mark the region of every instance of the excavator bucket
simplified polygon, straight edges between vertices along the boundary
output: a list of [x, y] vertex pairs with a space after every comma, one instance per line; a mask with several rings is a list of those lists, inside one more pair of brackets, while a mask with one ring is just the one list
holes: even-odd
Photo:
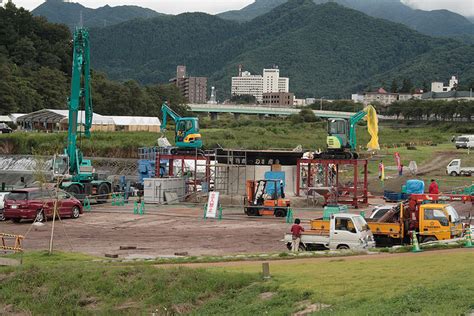
[[368, 150], [379, 150], [380, 148], [378, 138], [378, 121], [377, 114], [375, 109], [372, 105], [368, 105], [366, 108], [367, 114], [367, 123], [368, 131], [371, 136], [371, 139], [367, 145]]

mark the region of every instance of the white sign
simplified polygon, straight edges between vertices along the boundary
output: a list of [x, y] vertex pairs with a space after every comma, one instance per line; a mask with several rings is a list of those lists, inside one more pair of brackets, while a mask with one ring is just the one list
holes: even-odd
[[206, 218], [216, 218], [217, 214], [218, 207], [219, 201], [219, 192], [209, 192], [209, 196], [206, 211]]

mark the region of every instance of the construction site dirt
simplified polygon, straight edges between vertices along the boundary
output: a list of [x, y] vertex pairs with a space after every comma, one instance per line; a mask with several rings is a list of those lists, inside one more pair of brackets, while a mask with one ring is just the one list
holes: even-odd
[[[203, 208], [195, 206], [162, 206], [146, 205], [145, 215], [133, 215], [133, 204], [118, 207], [106, 204], [94, 206], [91, 212], [86, 212], [78, 219], [64, 219], [55, 223], [54, 242], [54, 250], [73, 251], [98, 256], [113, 254], [122, 258], [127, 257], [143, 258], [173, 256], [177, 253], [186, 253], [190, 256], [241, 254], [287, 251], [282, 240], [284, 233], [290, 229], [284, 218], [265, 217], [247, 217], [240, 208], [224, 208], [222, 220], [211, 219], [203, 220]], [[7, 233], [25, 235], [23, 246], [26, 251], [48, 249], [51, 233], [51, 220], [39, 226], [27, 221], [17, 224], [8, 221], [0, 223], [0, 231]], [[308, 219], [320, 217], [323, 211], [306, 209], [294, 211], [294, 217], [303, 218], [303, 225]], [[461, 216], [467, 216], [472, 209], [470, 204], [455, 205]]]

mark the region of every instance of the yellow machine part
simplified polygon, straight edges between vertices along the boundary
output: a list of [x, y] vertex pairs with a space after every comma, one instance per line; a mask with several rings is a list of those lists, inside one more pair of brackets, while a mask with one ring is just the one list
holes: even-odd
[[367, 111], [367, 125], [368, 131], [371, 136], [371, 139], [367, 145], [368, 150], [379, 150], [380, 148], [378, 138], [378, 120], [376, 110], [372, 105], [368, 105], [365, 110]]

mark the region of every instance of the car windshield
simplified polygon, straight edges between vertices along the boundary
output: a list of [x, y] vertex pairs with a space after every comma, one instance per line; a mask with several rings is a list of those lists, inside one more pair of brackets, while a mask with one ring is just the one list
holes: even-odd
[[451, 216], [451, 220], [455, 223], [460, 222], [460, 218], [457, 212], [454, 208], [453, 206], [450, 205], [446, 206], [446, 208], [447, 214]]
[[27, 192], [10, 192], [6, 198], [6, 199], [11, 200], [19, 201], [26, 200], [28, 199], [28, 195]]
[[372, 218], [374, 219], [378, 219], [385, 215], [390, 209], [391, 208], [383, 208], [376, 210]]
[[354, 224], [358, 231], [363, 231], [368, 229], [367, 223], [363, 217], [361, 216], [356, 216], [352, 218], [354, 219], [353, 220]]

